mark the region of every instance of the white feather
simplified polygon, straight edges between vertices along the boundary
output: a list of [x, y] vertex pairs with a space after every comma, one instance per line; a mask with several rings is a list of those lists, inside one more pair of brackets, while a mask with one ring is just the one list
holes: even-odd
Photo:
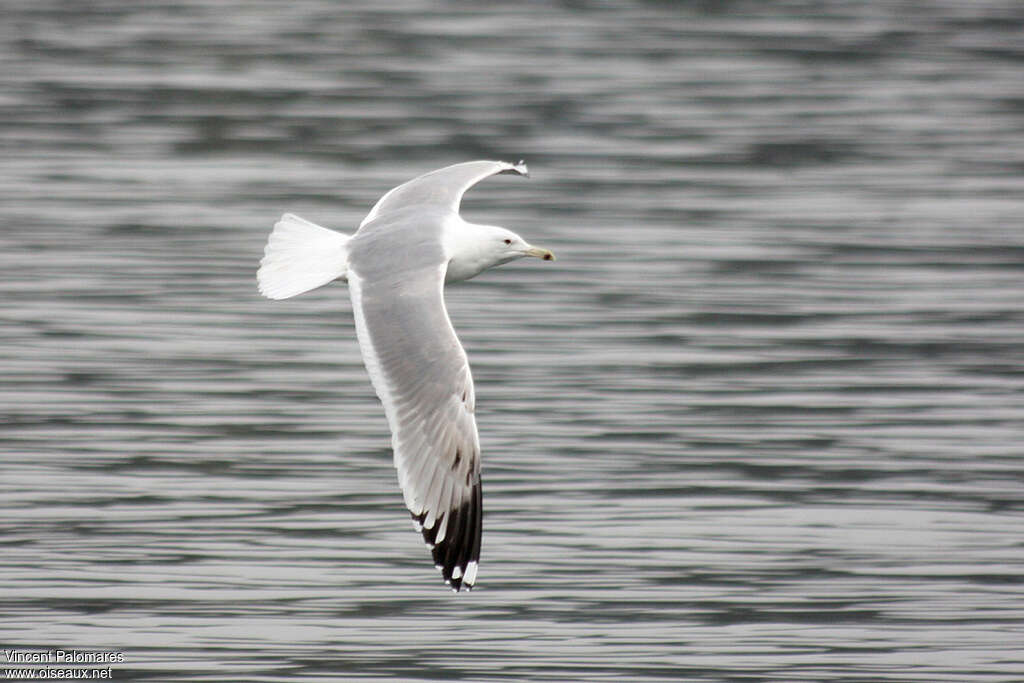
[[268, 240], [257, 276], [259, 291], [265, 296], [272, 299], [285, 299], [311, 290], [347, 275], [349, 236], [312, 223], [292, 214], [284, 214], [276, 224]]
[[475, 584], [478, 570], [478, 562], [472, 561], [468, 563], [463, 581], [463, 583], [471, 587]]

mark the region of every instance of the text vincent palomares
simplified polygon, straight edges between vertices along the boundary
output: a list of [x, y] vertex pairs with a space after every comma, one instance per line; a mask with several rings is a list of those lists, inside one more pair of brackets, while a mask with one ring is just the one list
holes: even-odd
[[35, 664], [58, 663], [122, 663], [126, 660], [124, 654], [120, 652], [67, 650], [19, 650], [3, 649], [8, 663], [24, 663]]

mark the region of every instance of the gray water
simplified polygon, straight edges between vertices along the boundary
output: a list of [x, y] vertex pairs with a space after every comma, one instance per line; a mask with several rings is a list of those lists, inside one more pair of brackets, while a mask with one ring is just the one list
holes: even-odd
[[[1019, 2], [631, 2], [383, 3], [7, 0], [0, 23], [0, 546], [0, 646], [122, 652], [114, 680], [290, 681], [391, 680], [988, 682], [1024, 680], [1024, 7]], [[485, 533], [478, 589], [455, 596], [444, 587], [405, 511], [391, 464], [387, 424], [361, 364], [344, 284], [279, 303], [259, 298], [253, 278], [268, 230], [284, 210], [350, 233], [383, 191], [421, 172], [471, 158], [526, 159], [533, 179], [498, 176], [466, 195], [467, 218], [504, 225], [559, 254], [556, 263], [516, 262], [448, 290], [448, 307], [474, 368], [484, 460]]]

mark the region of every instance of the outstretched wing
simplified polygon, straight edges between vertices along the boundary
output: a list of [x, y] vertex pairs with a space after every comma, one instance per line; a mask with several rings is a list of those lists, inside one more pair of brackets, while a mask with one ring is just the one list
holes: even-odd
[[448, 317], [442, 296], [446, 264], [432, 259], [410, 258], [404, 267], [394, 271], [359, 270], [356, 257], [348, 277], [359, 344], [374, 387], [383, 404], [392, 433], [394, 459], [406, 505], [433, 551], [434, 561], [453, 590], [470, 589], [475, 582], [481, 546], [482, 512], [479, 439], [474, 416], [474, 387], [467, 358]]
[[480, 181], [492, 175], [502, 173], [514, 173], [526, 176], [529, 172], [524, 162], [515, 164], [499, 161], [473, 161], [453, 165], [427, 173], [394, 188], [385, 194], [374, 206], [362, 222], [360, 227], [391, 211], [414, 205], [439, 207], [458, 213], [462, 197], [467, 190]]

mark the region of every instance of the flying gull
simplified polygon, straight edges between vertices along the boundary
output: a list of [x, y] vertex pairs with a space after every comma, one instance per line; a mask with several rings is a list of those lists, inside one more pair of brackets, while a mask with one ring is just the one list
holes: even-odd
[[487, 269], [527, 256], [553, 261], [552, 251], [531, 246], [516, 234], [501, 227], [468, 223], [458, 214], [463, 193], [480, 181], [499, 172], [528, 176], [527, 165], [495, 161], [472, 161], [438, 169], [393, 188], [376, 203], [353, 235], [345, 235], [289, 214], [283, 215], [271, 232], [257, 276], [260, 293], [271, 299], [286, 299], [340, 279], [348, 282], [358, 340], [368, 374], [383, 405], [392, 434], [394, 462], [407, 508], [432, 551], [435, 563], [452, 590], [472, 589], [477, 575], [482, 533], [481, 454], [475, 418], [475, 394], [469, 363], [445, 310], [443, 284], [468, 279]]

